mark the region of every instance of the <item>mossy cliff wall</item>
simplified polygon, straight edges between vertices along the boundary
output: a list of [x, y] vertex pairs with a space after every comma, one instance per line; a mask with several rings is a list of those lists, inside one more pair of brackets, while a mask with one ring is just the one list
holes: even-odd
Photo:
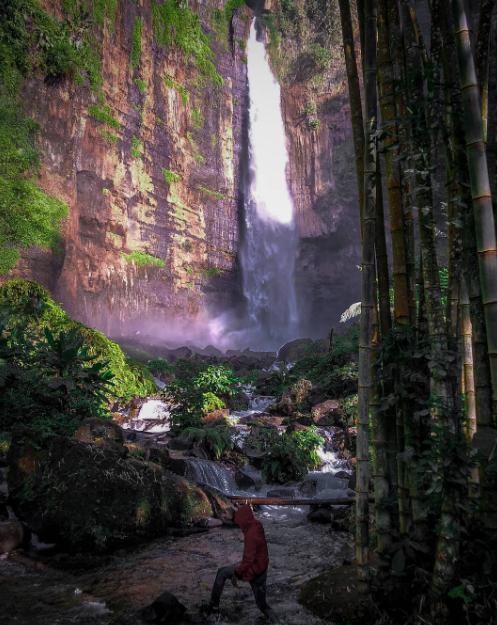
[[324, 336], [337, 321], [337, 316], [352, 303], [360, 299], [360, 249], [359, 214], [346, 71], [343, 53], [338, 0], [308, 0], [302, 3], [295, 0], [267, 0], [269, 30], [280, 46], [270, 46], [273, 63], [282, 84], [283, 110], [289, 145], [289, 179], [295, 204], [300, 238], [296, 269], [297, 292], [304, 334], [319, 334]]
[[[241, 9], [232, 20], [216, 20], [223, 41], [211, 39], [216, 70], [199, 66], [207, 59], [191, 56], [172, 41], [169, 45], [157, 40], [150, 0], [120, 0], [114, 20], [107, 19], [97, 38], [102, 50], [103, 97], [69, 79], [47, 82], [40, 76], [31, 76], [24, 85], [23, 96], [27, 112], [39, 123], [39, 148], [42, 159], [40, 186], [69, 205], [69, 216], [63, 228], [63, 249], [58, 252], [32, 250], [25, 254], [12, 274], [32, 277], [47, 285], [71, 314], [112, 334], [124, 333], [135, 323], [150, 319], [161, 321], [171, 316], [195, 318], [210, 298], [221, 306], [237, 291], [239, 151], [246, 86], [246, 67], [242, 42], [247, 34], [249, 9]], [[222, 1], [208, 0], [190, 5], [211, 32], [214, 12], [222, 6]], [[54, 0], [45, 4], [46, 10], [62, 18], [61, 3]]]
[[[203, 31], [209, 35], [212, 57], [205, 46], [198, 51], [195, 20], [168, 31], [160, 26], [186, 16], [157, 14], [153, 0], [118, 0], [117, 10], [96, 29], [95, 44], [102, 51], [102, 91], [68, 78], [48, 81], [36, 73], [29, 75], [21, 91], [27, 114], [38, 122], [41, 163], [40, 187], [69, 205], [69, 215], [64, 224], [61, 249], [57, 251], [28, 250], [10, 275], [34, 278], [48, 287], [71, 315], [114, 336], [145, 327], [146, 320], [169, 332], [174, 318], [188, 322], [212, 310], [220, 310], [241, 300], [241, 282], [237, 258], [240, 236], [240, 155], [246, 117], [247, 90], [245, 48], [252, 10], [235, 0], [200, 0], [188, 3], [190, 18], [198, 14]], [[290, 159], [289, 174], [301, 238], [297, 268], [299, 299], [305, 303], [302, 313], [313, 333], [323, 333], [343, 307], [351, 303], [350, 287], [358, 284], [357, 259], [357, 212], [346, 85], [335, 2], [266, 2], [273, 63], [280, 76]], [[45, 0], [43, 8], [60, 19], [67, 19], [68, 7], [88, 0]], [[113, 4], [95, 0], [94, 6]]]

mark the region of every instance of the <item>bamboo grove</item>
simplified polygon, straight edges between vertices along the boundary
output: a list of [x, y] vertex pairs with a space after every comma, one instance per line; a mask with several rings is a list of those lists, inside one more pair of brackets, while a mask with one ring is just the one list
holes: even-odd
[[[450, 603], [464, 606], [467, 620], [480, 592], [495, 593], [495, 534], [497, 530], [496, 464], [497, 460], [497, 278], [496, 209], [491, 190], [497, 174], [487, 139], [495, 143], [494, 96], [488, 82], [497, 41], [495, 0], [473, 0], [469, 15], [464, 0], [356, 0], [340, 0], [341, 22], [348, 81], [359, 192], [362, 244], [362, 285], [357, 452], [356, 559], [363, 577], [372, 582], [415, 583], [439, 617], [450, 614]], [[423, 5], [423, 21], [417, 10]]]

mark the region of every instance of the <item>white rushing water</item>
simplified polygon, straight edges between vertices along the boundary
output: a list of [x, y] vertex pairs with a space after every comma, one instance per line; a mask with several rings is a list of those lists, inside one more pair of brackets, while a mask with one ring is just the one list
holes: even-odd
[[293, 204], [286, 177], [286, 168], [288, 160], [285, 132], [282, 116], [280, 87], [271, 70], [264, 41], [257, 39], [256, 19], [251, 26], [247, 50], [247, 63], [249, 94], [249, 130], [248, 179], [245, 191], [245, 235], [241, 258], [242, 264], [244, 293], [247, 303], [249, 329], [255, 336], [254, 342], [267, 347], [275, 347], [297, 334], [298, 318], [294, 280], [294, 270], [297, 245], [297, 237]]

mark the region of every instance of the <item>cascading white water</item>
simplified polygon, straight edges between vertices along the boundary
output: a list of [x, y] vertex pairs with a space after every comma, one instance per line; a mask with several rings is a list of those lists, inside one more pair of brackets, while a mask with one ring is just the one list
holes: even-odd
[[282, 117], [280, 88], [272, 73], [266, 51], [265, 44], [257, 38], [256, 19], [252, 22], [247, 49], [247, 59], [249, 94], [249, 146], [248, 181], [245, 196], [245, 235], [241, 258], [243, 274], [243, 284], [250, 327], [260, 345], [275, 346], [296, 335], [298, 318], [294, 280], [294, 271], [297, 240], [293, 204], [286, 177], [287, 154], [285, 131]]

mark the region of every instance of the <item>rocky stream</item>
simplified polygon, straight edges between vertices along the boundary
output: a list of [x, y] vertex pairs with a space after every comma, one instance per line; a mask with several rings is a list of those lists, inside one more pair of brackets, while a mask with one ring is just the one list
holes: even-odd
[[[33, 536], [29, 546], [0, 557], [0, 599], [2, 606], [1, 625], [100, 625], [141, 623], [141, 611], [165, 591], [173, 593], [188, 610], [185, 622], [202, 623], [198, 607], [208, 599], [217, 567], [239, 561], [243, 547], [243, 539], [239, 528], [224, 525], [217, 519], [212, 519], [201, 526], [102, 555], [70, 555], [41, 544]], [[294, 625], [321, 623], [298, 603], [299, 590], [303, 583], [351, 558], [351, 537], [347, 530], [348, 507], [335, 508], [334, 513], [318, 504], [320, 498], [353, 494], [348, 487], [348, 464], [332, 450], [333, 428], [320, 428], [327, 442], [320, 452], [323, 464], [319, 471], [309, 473], [303, 481], [283, 487], [265, 484], [258, 468], [248, 465], [237, 471], [224, 464], [192, 456], [191, 451], [169, 450], [170, 454], [184, 470], [187, 478], [230, 495], [290, 497], [313, 497], [316, 501], [315, 509], [309, 515], [309, 506], [295, 507], [259, 506], [255, 514], [263, 523], [269, 544], [270, 570], [268, 581], [268, 598], [282, 622]], [[128, 419], [125, 425], [126, 436], [146, 449], [169, 446], [169, 424], [167, 407], [161, 401], [153, 399], [144, 403], [135, 416]], [[227, 584], [222, 602], [222, 623], [252, 624], [265, 622], [253, 600], [249, 585], [241, 583], [236, 589]], [[235, 421], [234, 435], [242, 444], [247, 428], [243, 421], [259, 417], [274, 398], [252, 397], [249, 410], [230, 415]], [[2, 469], [1, 488], [6, 491], [6, 469]]]

